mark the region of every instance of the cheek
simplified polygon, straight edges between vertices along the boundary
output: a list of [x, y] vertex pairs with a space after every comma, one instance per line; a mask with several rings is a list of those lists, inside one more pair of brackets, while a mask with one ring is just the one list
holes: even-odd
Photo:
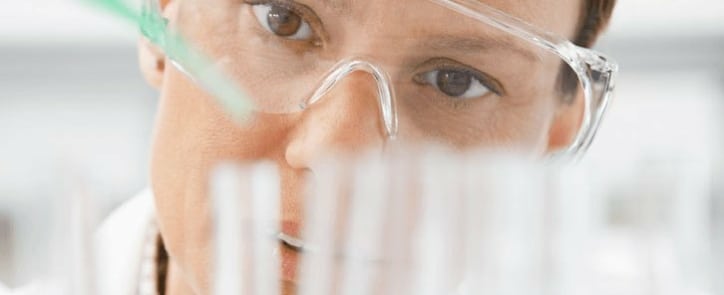
[[205, 288], [208, 281], [208, 251], [211, 229], [209, 190], [209, 176], [214, 167], [223, 162], [246, 162], [278, 157], [291, 122], [286, 118], [259, 115], [251, 119], [244, 128], [230, 120], [214, 101], [176, 70], [169, 68], [165, 77], [158, 110], [151, 161], [151, 182], [155, 197], [159, 227], [169, 254], [186, 276], [193, 288]]
[[521, 110], [515, 110], [513, 115], [507, 116], [505, 121], [498, 123], [507, 127], [508, 132], [502, 134], [501, 140], [503, 146], [509, 146], [527, 152], [534, 154], [543, 154], [547, 144], [548, 132], [555, 116], [552, 104], [547, 102], [554, 100], [552, 99], [542, 99], [541, 102], [525, 106], [520, 106]]
[[214, 150], [205, 147], [203, 143], [210, 141], [204, 127], [210, 111], [190, 89], [167, 79], [164, 86], [172, 87], [175, 91], [164, 89], [159, 108], [151, 162], [151, 181], [156, 203], [158, 222], [165, 245], [174, 262], [179, 266], [191, 287], [197, 290], [204, 287], [204, 271], [209, 260], [206, 250], [209, 243], [209, 203], [206, 198], [208, 187], [207, 177], [214, 163], [218, 160], [214, 155]]

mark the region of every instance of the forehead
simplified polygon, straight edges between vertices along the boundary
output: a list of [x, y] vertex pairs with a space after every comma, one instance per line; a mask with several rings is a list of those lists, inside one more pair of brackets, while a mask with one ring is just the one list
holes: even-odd
[[583, 2], [589, 0], [525, 0], [511, 1], [489, 0], [477, 0], [523, 20], [531, 24], [550, 32], [566, 37], [572, 38], [580, 21]]
[[[506, 0], [477, 0], [480, 2], [497, 9], [547, 31], [566, 37], [572, 38], [580, 20], [582, 9], [583, 0], [518, 0], [514, 1]], [[445, 9], [438, 5], [428, 5], [429, 0], [397, 0], [393, 1], [387, 0], [305, 0], [319, 3], [341, 14], [354, 13], [355, 8], [373, 5], [380, 9], [386, 9], [400, 8], [410, 13], [425, 13], [436, 14], [430, 10]], [[375, 2], [382, 5], [374, 5]]]

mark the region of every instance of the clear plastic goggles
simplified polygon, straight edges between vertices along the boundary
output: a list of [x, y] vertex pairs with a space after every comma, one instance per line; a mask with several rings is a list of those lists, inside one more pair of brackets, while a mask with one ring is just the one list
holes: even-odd
[[352, 99], [368, 99], [379, 104], [380, 119], [386, 136], [399, 139], [423, 138], [463, 147], [525, 146], [538, 142], [550, 132], [551, 123], [562, 108], [576, 107], [581, 119], [576, 127], [577, 135], [564, 152], [570, 155], [580, 154], [590, 145], [608, 104], [618, 66], [604, 56], [586, 48], [577, 47], [566, 39], [543, 32], [524, 22], [475, 0], [417, 0], [412, 8], [409, 1], [366, 1], [348, 2], [273, 0], [178, 0], [172, 14], [162, 17], [157, 0], [146, 0], [142, 17], [142, 30], [147, 38], [164, 50], [175, 66], [215, 97], [233, 114], [248, 106], [252, 112], [275, 113], [298, 112], [332, 99], [352, 93]]

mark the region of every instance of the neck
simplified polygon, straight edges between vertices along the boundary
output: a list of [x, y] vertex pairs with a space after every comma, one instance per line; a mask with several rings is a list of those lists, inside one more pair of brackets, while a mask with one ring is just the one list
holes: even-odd
[[165, 294], [160, 295], [196, 295], [193, 290], [186, 282], [184, 278], [183, 274], [177, 264], [170, 260], [168, 264], [168, 269], [165, 281]]

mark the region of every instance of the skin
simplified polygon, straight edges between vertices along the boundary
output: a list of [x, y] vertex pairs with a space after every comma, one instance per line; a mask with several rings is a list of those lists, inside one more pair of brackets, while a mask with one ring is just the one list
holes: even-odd
[[[277, 164], [281, 172], [282, 216], [284, 221], [301, 222], [300, 196], [305, 179], [321, 156], [333, 152], [358, 153], [382, 148], [387, 142], [376, 99], [376, 86], [368, 74], [357, 72], [350, 74], [317, 105], [303, 112], [288, 114], [272, 114], [256, 113], [245, 126], [231, 120], [209, 96], [166, 60], [162, 52], [142, 40], [139, 47], [141, 69], [150, 84], [159, 89], [160, 95], [152, 152], [151, 173], [160, 230], [170, 258], [166, 294], [210, 294], [209, 257], [211, 227], [209, 221], [208, 176], [215, 165], [230, 160], [241, 162], [269, 160]], [[582, 115], [582, 99], [566, 104], [552, 98], [529, 108], [525, 117], [509, 120], [491, 121], [489, 125], [505, 126], [497, 129], [477, 130], [485, 141], [473, 142], [465, 138], [453, 138], [445, 142], [460, 148], [475, 146], [519, 144], [531, 153], [544, 154], [567, 145], [575, 134]], [[394, 26], [395, 18], [380, 12], [370, 17], [368, 11], [397, 11], [406, 5], [418, 3], [414, 1], [369, 0], [353, 2], [352, 6], [361, 13], [332, 21], [330, 14], [318, 13], [325, 22], [348, 22], [352, 24], [333, 26], [328, 33], [330, 37], [329, 50], [340, 56], [358, 55], [378, 46], [362, 38], [345, 38], [339, 36], [372, 36]], [[487, 4], [562, 36], [573, 37], [580, 17], [580, 0], [541, 0], [499, 1], [483, 0]], [[437, 125], [435, 120], [413, 122], [404, 112], [400, 118], [401, 138], [410, 142], [421, 142], [428, 138], [438, 139], [446, 130], [436, 130], [437, 134], [424, 133]], [[171, 24], [178, 22], [177, 16], [185, 13], [176, 0], [164, 0], [162, 6]], [[436, 13], [432, 5], [415, 6], [417, 13], [432, 15]], [[249, 76], [249, 68], [230, 68], [240, 76]], [[379, 21], [367, 23], [363, 26], [353, 22], [379, 16]], [[261, 80], [256, 85], [268, 89], [276, 87]], [[194, 32], [204, 36], [208, 28], [200, 26]], [[287, 251], [282, 253], [288, 260], [295, 260], [294, 254]], [[221, 41], [210, 38], [203, 43], [214, 44]], [[286, 283], [287, 292], [294, 288], [292, 283]], [[314, 0], [306, 0], [305, 4], [314, 7]], [[365, 35], [358, 31], [360, 26], [366, 28]], [[545, 84], [553, 87], [553, 80]]]

